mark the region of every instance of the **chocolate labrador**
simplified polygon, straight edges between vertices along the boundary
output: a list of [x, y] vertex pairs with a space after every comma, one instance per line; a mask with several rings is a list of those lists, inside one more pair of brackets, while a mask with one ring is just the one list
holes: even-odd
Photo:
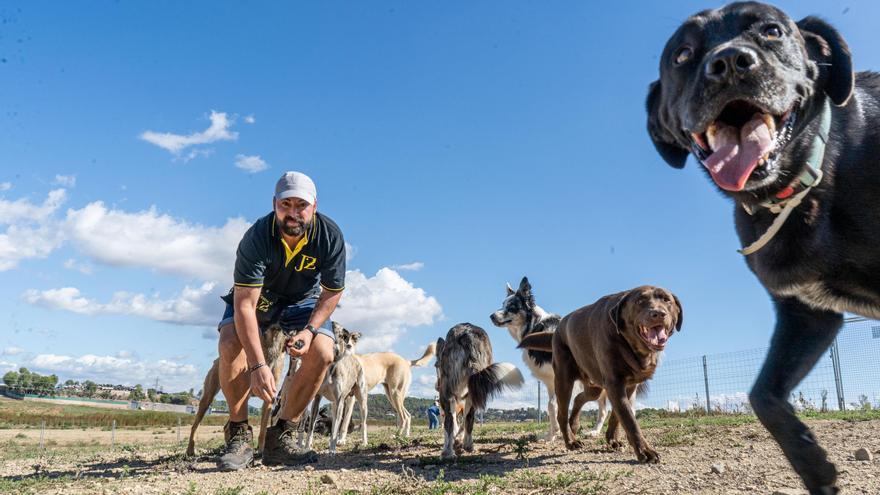
[[[574, 311], [563, 318], [554, 332], [534, 333], [524, 338], [518, 347], [552, 352], [554, 382], [558, 403], [557, 419], [567, 448], [574, 450], [584, 446], [575, 436], [580, 410], [584, 403], [595, 400], [604, 390], [612, 405], [613, 413], [606, 432], [606, 440], [614, 448], [621, 447], [615, 437], [618, 424], [622, 425], [628, 440], [640, 462], [657, 463], [660, 457], [646, 442], [636, 421], [630, 399], [639, 385], [652, 377], [656, 369], [660, 353], [665, 347], [674, 330], [680, 330], [683, 322], [683, 312], [678, 298], [665, 289], [652, 286], [643, 286], [626, 291], [602, 297], [594, 303]], [[575, 398], [570, 416], [568, 408], [575, 380], [581, 380], [585, 390]]]
[[660, 78], [650, 86], [647, 102], [648, 131], [661, 157], [673, 167], [682, 168], [690, 152], [723, 194], [733, 200], [736, 228], [747, 264], [772, 296], [778, 318], [768, 355], [749, 397], [756, 415], [774, 437], [812, 494], [837, 493], [835, 468], [804, 423], [797, 419], [787, 398], [825, 352], [842, 326], [844, 311], [880, 319], [880, 165], [880, 73], [853, 71], [849, 48], [840, 34], [825, 21], [811, 16], [796, 22], [774, 6], [749, 2], [701, 12], [687, 19], [668, 40], [660, 59]]

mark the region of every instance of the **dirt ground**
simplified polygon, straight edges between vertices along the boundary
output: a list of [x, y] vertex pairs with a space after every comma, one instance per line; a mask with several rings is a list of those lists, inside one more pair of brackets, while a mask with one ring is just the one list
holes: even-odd
[[[371, 428], [369, 448], [361, 449], [348, 445], [336, 457], [323, 453], [317, 463], [304, 466], [267, 468], [259, 464], [242, 472], [222, 473], [215, 470], [214, 457], [220, 444], [221, 430], [211, 426], [200, 430], [196, 459], [183, 458], [183, 445], [177, 445], [177, 428], [140, 431], [116, 431], [115, 445], [110, 447], [110, 430], [48, 430], [44, 436], [45, 450], [38, 451], [39, 429], [0, 430], [1, 457], [0, 493], [90, 494], [94, 493], [219, 495], [301, 493], [429, 494], [556, 493], [602, 494], [705, 494], [806, 493], [771, 438], [759, 424], [707, 424], [684, 421], [645, 428], [645, 436], [661, 454], [660, 465], [639, 465], [630, 450], [610, 451], [602, 441], [589, 441], [585, 449], [571, 454], [560, 442], [547, 443], [537, 440], [547, 425], [485, 425], [479, 428], [474, 452], [448, 464], [438, 459], [442, 440], [439, 432], [416, 427], [412, 439], [396, 438], [388, 428]], [[880, 421], [815, 420], [808, 422], [840, 471], [840, 486], [846, 494], [880, 494]], [[854, 451], [865, 447], [875, 458], [870, 461], [856, 461]], [[326, 450], [326, 437], [318, 437], [318, 446]], [[185, 443], [189, 431], [180, 432]]]

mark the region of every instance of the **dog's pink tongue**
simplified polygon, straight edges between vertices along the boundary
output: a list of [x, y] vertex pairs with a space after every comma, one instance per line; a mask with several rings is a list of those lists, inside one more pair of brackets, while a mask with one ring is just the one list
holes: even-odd
[[738, 191], [742, 190], [761, 157], [773, 149], [773, 138], [770, 130], [760, 115], [756, 115], [737, 132], [734, 127], [722, 124], [718, 124], [713, 147], [713, 153], [703, 161], [704, 166], [708, 169], [714, 181], [723, 189], [730, 191]]
[[650, 344], [657, 347], [661, 347], [665, 345], [668, 339], [665, 328], [661, 326], [659, 327], [655, 327], [648, 329], [647, 334], [648, 340]]

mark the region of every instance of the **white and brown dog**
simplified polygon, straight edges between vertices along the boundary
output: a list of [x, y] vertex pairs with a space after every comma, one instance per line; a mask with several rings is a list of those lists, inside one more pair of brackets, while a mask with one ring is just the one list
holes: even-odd
[[[473, 450], [473, 442], [472, 433], [476, 411], [485, 409], [488, 400], [506, 388], [520, 388], [524, 381], [521, 372], [511, 363], [492, 363], [492, 348], [487, 333], [481, 328], [468, 323], [462, 323], [451, 328], [444, 339], [439, 337], [436, 345], [437, 353], [437, 390], [439, 394], [439, 401], [444, 414], [444, 447], [442, 453], [442, 458], [451, 458], [455, 456], [456, 438], [462, 433], [464, 434], [463, 449], [469, 452]], [[463, 402], [464, 425], [459, 425], [456, 412]]]
[[[412, 368], [426, 365], [435, 354], [436, 344], [431, 342], [418, 360], [408, 360], [393, 352], [381, 352], [355, 355], [363, 368], [368, 392], [381, 383], [392, 407], [397, 415], [397, 434], [409, 437], [411, 428], [411, 415], [404, 405], [404, 400], [408, 393], [412, 378]], [[345, 417], [342, 427], [343, 434], [342, 442], [347, 431], [354, 404], [354, 398], [350, 397], [346, 402]], [[366, 414], [362, 409], [362, 415]]]
[[[530, 283], [524, 276], [516, 292], [508, 283], [507, 294], [500, 309], [490, 315], [491, 322], [498, 327], [506, 327], [514, 340], [519, 344], [526, 336], [541, 332], [554, 332], [561, 319], [560, 315], [549, 313], [536, 304]], [[522, 357], [532, 374], [546, 386], [548, 400], [547, 411], [550, 428], [544, 440], [551, 441], [556, 439], [559, 432], [557, 420], [557, 401], [554, 384], [554, 374], [552, 364], [552, 353], [535, 350], [523, 350]], [[604, 390], [596, 401], [598, 407], [596, 423], [586, 434], [594, 437], [599, 435], [608, 416], [606, 408], [606, 395]], [[579, 381], [575, 387], [574, 396], [583, 391], [582, 385]]]

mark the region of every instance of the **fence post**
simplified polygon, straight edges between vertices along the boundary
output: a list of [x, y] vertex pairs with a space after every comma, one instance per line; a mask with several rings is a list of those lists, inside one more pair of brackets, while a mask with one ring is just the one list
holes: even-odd
[[537, 422], [541, 422], [542, 415], [541, 412], [541, 384], [540, 379], [537, 383], [538, 389], [538, 394], [537, 415]]
[[39, 449], [42, 451], [44, 448], [44, 436], [45, 424], [45, 420], [41, 420], [40, 438]]
[[115, 447], [115, 437], [116, 421], [115, 418], [112, 422], [111, 437], [111, 448]]
[[836, 391], [839, 410], [844, 412], [845, 408], [845, 401], [842, 380], [839, 357], [839, 346], [836, 336], [831, 346], [831, 353], [832, 365], [834, 374]]
[[703, 354], [702, 358], [703, 366], [704, 382], [706, 398], [706, 410], [707, 414], [711, 414], [711, 408], [709, 390], [709, 385], [707, 367], [707, 356]]

